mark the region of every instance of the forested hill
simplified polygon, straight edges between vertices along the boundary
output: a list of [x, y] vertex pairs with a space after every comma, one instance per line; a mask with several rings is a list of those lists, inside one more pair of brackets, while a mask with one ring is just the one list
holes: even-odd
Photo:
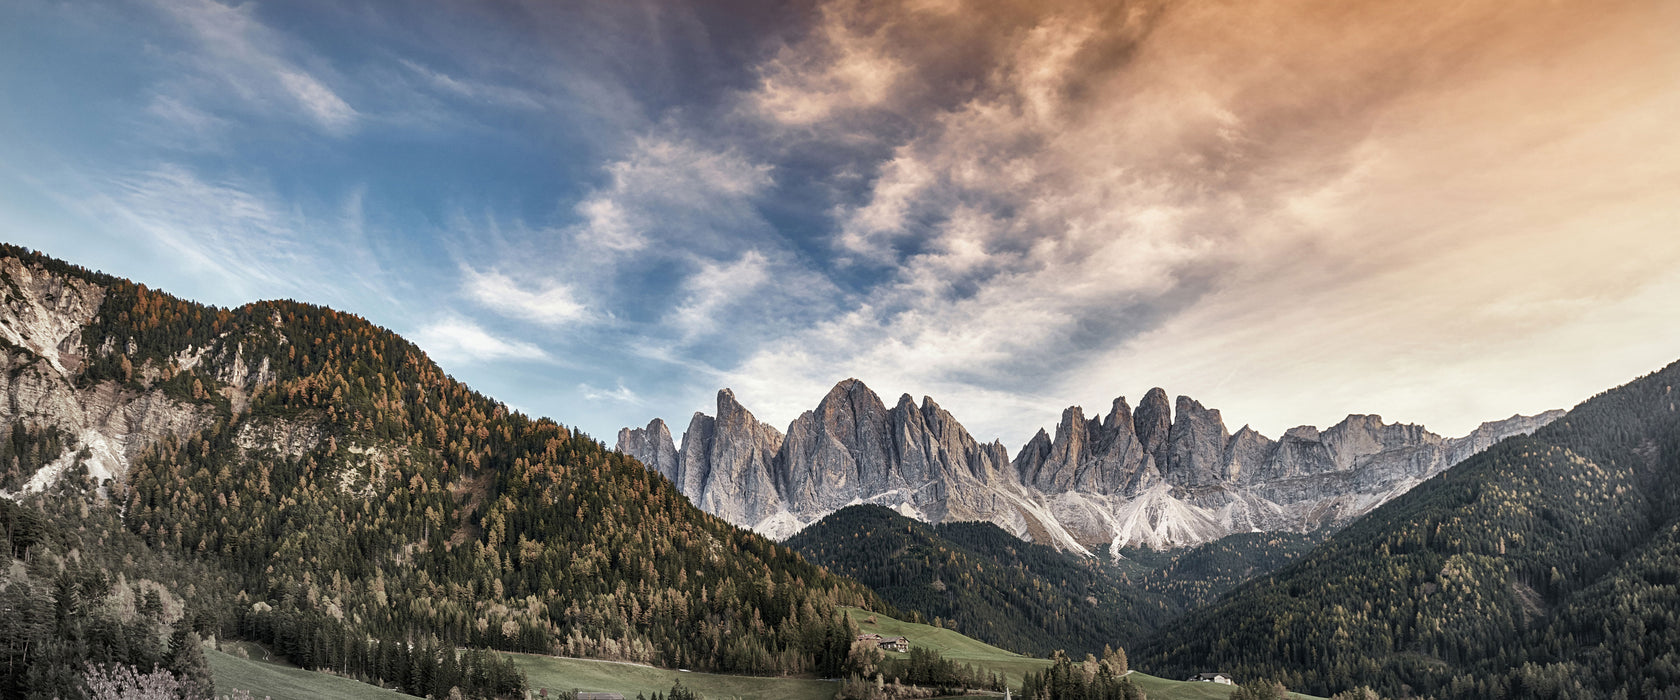
[[1089, 559], [1076, 559], [1046, 546], [1026, 543], [990, 523], [925, 524], [879, 505], [854, 505], [835, 512], [786, 541], [787, 545], [834, 571], [864, 581], [895, 607], [920, 614], [925, 620], [1007, 649], [1042, 655], [1061, 649], [1079, 654], [1102, 653], [1105, 645], [1128, 646], [1180, 611], [1164, 596], [1126, 586], [1108, 566]]
[[[697, 510], [661, 476], [554, 421], [523, 416], [451, 379], [409, 341], [353, 315], [302, 303], [269, 300], [229, 310], [204, 306], [7, 245], [0, 252], [6, 336], [1, 341], [13, 453], [40, 456], [48, 437], [64, 441], [57, 485], [20, 501], [60, 530], [80, 532], [78, 554], [36, 546], [28, 563], [0, 579], [0, 593], [32, 610], [74, 615], [79, 606], [132, 594], [113, 584], [118, 578], [164, 580], [184, 566], [227, 581], [192, 597], [174, 624], [195, 626], [200, 634], [268, 641], [298, 663], [431, 692], [437, 677], [414, 670], [432, 663], [453, 664], [453, 646], [572, 654], [732, 672], [837, 674], [851, 640], [836, 605], [888, 610], [869, 589], [804, 561], [793, 551]], [[6, 629], [5, 695], [47, 692], [17, 670], [92, 660], [147, 661], [128, 641], [92, 637], [61, 645], [28, 643], [49, 628]], [[102, 544], [137, 539], [161, 562], [148, 571], [123, 571], [137, 559], [112, 557], [106, 576], [71, 579], [74, 557], [99, 559]], [[87, 508], [122, 516], [77, 520]], [[50, 460], [11, 459], [19, 471]], [[8, 489], [38, 475], [18, 472]], [[87, 531], [102, 524], [120, 532]]]
[[1388, 696], [1451, 698], [1680, 698], [1680, 477], [1679, 363], [1590, 399], [1532, 437], [1510, 439], [1436, 477], [1351, 525], [1295, 564], [1247, 586], [1165, 630], [1133, 655], [1140, 663], [1176, 673], [1216, 667], [1244, 678], [1273, 677], [1309, 693], [1369, 684]]

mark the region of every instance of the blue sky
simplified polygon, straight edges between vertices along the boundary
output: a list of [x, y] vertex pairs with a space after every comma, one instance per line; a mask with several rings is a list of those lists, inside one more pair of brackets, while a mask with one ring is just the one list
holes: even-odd
[[610, 442], [617, 429], [663, 415], [678, 430], [725, 385], [764, 420], [781, 428], [840, 379], [856, 375], [885, 396], [930, 394], [978, 434], [1016, 446], [1072, 403], [1095, 410], [1158, 385], [1193, 397], [1269, 434], [1362, 411], [1460, 434], [1480, 421], [1563, 406], [1679, 358], [1680, 186], [1680, 51], [1661, 28], [1676, 26], [1673, 4], [1560, 2], [1515, 13], [1504, 3], [1350, 3], [1333, 17], [1312, 3], [901, 2], [687, 3], [56, 2], [16, 0], [0, 5], [0, 229], [7, 240], [219, 306], [285, 296], [352, 311], [416, 340], [451, 373], [523, 410], [571, 423]]

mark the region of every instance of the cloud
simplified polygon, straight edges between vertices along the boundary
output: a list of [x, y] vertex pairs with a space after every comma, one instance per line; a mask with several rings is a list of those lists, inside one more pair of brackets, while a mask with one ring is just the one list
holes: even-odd
[[683, 284], [684, 300], [673, 311], [668, 322], [681, 331], [685, 341], [716, 331], [723, 320], [719, 315], [729, 307], [749, 301], [750, 296], [770, 281], [769, 264], [765, 256], [755, 250], [748, 250], [737, 260], [727, 263], [705, 261], [699, 262], [699, 270], [687, 278]]
[[733, 152], [709, 149], [690, 140], [669, 136], [644, 136], [635, 142], [629, 154], [605, 167], [610, 183], [587, 197], [575, 207], [583, 223], [573, 231], [577, 242], [587, 249], [607, 256], [643, 250], [655, 241], [677, 245], [686, 250], [711, 253], [732, 247], [731, 237], [765, 232], [752, 201], [771, 184], [770, 168]]
[[399, 59], [400, 64], [422, 78], [434, 89], [457, 98], [477, 103], [489, 103], [520, 110], [540, 110], [552, 103], [552, 99], [526, 89], [484, 81], [459, 78], [430, 68], [408, 59]]
[[315, 60], [291, 44], [288, 38], [255, 19], [256, 4], [230, 6], [211, 0], [158, 1], [157, 7], [186, 27], [196, 44], [196, 50], [183, 51], [177, 56], [186, 71], [165, 86], [161, 100], [189, 106], [193, 110], [215, 111], [217, 104], [231, 98], [259, 111], [288, 111], [312, 123], [327, 133], [341, 136], [353, 131], [362, 115], [304, 63]]
[[320, 303], [346, 305], [380, 299], [394, 307], [402, 305], [392, 293], [391, 251], [379, 249], [380, 234], [369, 231], [363, 219], [363, 190], [351, 190], [338, 206], [321, 211], [289, 202], [264, 183], [232, 176], [211, 177], [179, 163], [163, 163], [151, 169], [89, 179], [73, 176], [51, 183], [33, 182], [38, 189], [87, 221], [98, 222], [97, 235], [141, 243], [137, 249], [158, 251], [175, 273], [186, 275], [173, 290], [212, 303], [233, 306], [261, 298], [298, 298]]
[[315, 78], [305, 73], [289, 70], [280, 70], [277, 74], [281, 83], [308, 113], [331, 132], [342, 133], [353, 125], [358, 115], [354, 109], [330, 89]]
[[99, 215], [123, 222], [124, 228], [146, 234], [177, 253], [194, 267], [214, 275], [235, 288], [290, 286], [287, 277], [303, 255], [301, 222], [257, 187], [235, 181], [207, 182], [183, 165], [166, 164], [154, 169], [100, 184], [97, 191], [111, 193], [92, 195], [82, 204]]
[[542, 283], [535, 292], [499, 272], [481, 272], [466, 266], [463, 270], [466, 279], [464, 292], [473, 301], [502, 315], [550, 326], [557, 326], [589, 319], [589, 314], [585, 306], [576, 300], [570, 287], [550, 281]]
[[615, 389], [599, 389], [586, 383], [578, 385], [578, 390], [587, 401], [604, 401], [639, 406], [645, 405], [645, 401], [621, 382], [619, 382]]
[[892, 56], [890, 45], [892, 38], [878, 27], [859, 26], [864, 14], [856, 2], [830, 2], [819, 8], [820, 18], [814, 35], [796, 45], [783, 45], [775, 57], [758, 67], [759, 86], [751, 96], [752, 107], [770, 119], [785, 125], [811, 125], [830, 118], [837, 112], [867, 109], [885, 102], [907, 68]]
[[[1337, 352], [1364, 375], [1394, 382], [1380, 358], [1426, 346], [1437, 362], [1502, 329], [1531, 334], [1548, 316], [1533, 310], [1578, 308], [1557, 281], [1626, 294], [1665, 278], [1661, 267], [1680, 258], [1656, 222], [1676, 215], [1654, 183], [1675, 181], [1677, 158], [1637, 153], [1673, 143], [1656, 124], [1680, 116], [1671, 80], [1678, 53], [1654, 31], [1674, 9], [1568, 2], [1517, 10], [1505, 3], [1351, 3], [1332, 12], [1310, 2], [1214, 4], [1007, 3], [863, 4], [837, 0], [816, 13], [814, 26], [773, 54], [741, 101], [743, 114], [771, 127], [767, 151], [834, 153], [831, 249], [837, 275], [863, 280], [860, 292], [834, 314], [766, 340], [726, 374], [739, 393], [772, 420], [793, 417], [838, 376], [859, 376], [886, 391], [927, 390], [949, 407], [972, 406], [981, 434], [1031, 432], [1022, 415], [1051, 419], [1067, 402], [1096, 400], [1173, 381], [1177, 391], [1248, 389], [1230, 400], [1273, 428], [1323, 402], [1308, 396], [1279, 401], [1280, 386], [1224, 382], [1234, 369], [1274, 372], [1244, 348], [1273, 347], [1272, 364]], [[1624, 277], [1611, 259], [1560, 268], [1585, 239], [1581, 218], [1602, 223], [1612, 251], [1643, 247], [1656, 262]], [[1537, 245], [1549, 252], [1546, 279], [1507, 267], [1509, 251]], [[1349, 395], [1340, 410], [1380, 410]], [[1319, 386], [1303, 363], [1297, 386]], [[1469, 415], [1440, 416], [1445, 427]]]
[[451, 316], [430, 323], [420, 328], [413, 336], [415, 343], [442, 364], [473, 364], [506, 361], [528, 361], [547, 360], [551, 357], [539, 347], [531, 343], [497, 337], [470, 320]]

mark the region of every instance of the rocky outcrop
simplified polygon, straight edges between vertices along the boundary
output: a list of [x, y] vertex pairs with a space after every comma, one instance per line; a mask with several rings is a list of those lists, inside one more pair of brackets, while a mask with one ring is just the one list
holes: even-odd
[[[85, 348], [82, 341], [84, 328], [96, 318], [107, 294], [105, 288], [85, 278], [56, 271], [9, 256], [0, 259], [0, 399], [0, 426], [20, 424], [33, 428], [55, 427], [70, 437], [63, 455], [26, 477], [19, 492], [37, 492], [54, 485], [70, 468], [83, 467], [96, 485], [125, 475], [130, 463], [163, 438], [185, 436], [208, 427], [217, 418], [213, 407], [180, 402], [141, 381], [134, 384], [77, 381], [89, 353], [121, 353], [122, 347]], [[239, 381], [228, 386], [241, 405], [250, 388], [266, 374], [266, 364], [256, 371], [239, 365], [240, 351], [234, 348], [190, 348], [184, 354], [184, 363], [215, 362]]]
[[1168, 482], [1183, 486], [1201, 486], [1219, 483], [1224, 481], [1225, 449], [1230, 437], [1217, 410], [1209, 410], [1189, 397], [1181, 396], [1177, 398], [1176, 414], [1169, 431], [1169, 461], [1163, 476]]
[[1515, 415], [1504, 420], [1485, 422], [1466, 436], [1450, 442], [1448, 461], [1455, 464], [1490, 447], [1509, 436], [1523, 434], [1529, 434], [1562, 417], [1567, 411], [1560, 409], [1555, 409], [1532, 416]]
[[1161, 479], [1153, 456], [1146, 451], [1136, 432], [1133, 415], [1123, 396], [1115, 400], [1107, 417], [1102, 420], [1084, 418], [1081, 407], [1075, 406], [1065, 410], [1053, 441], [1041, 430], [1016, 457], [1015, 468], [1023, 484], [1047, 493], [1079, 492], [1103, 494], [1136, 494]]
[[637, 456], [645, 465], [675, 483], [679, 482], [678, 472], [680, 461], [671, 433], [663, 420], [655, 418], [643, 429], [622, 428], [618, 433], [617, 444], [620, 451]]
[[717, 393], [717, 417], [696, 413], [684, 437], [675, 472], [682, 491], [702, 509], [736, 523], [756, 523], [778, 512], [780, 504], [773, 474], [773, 461], [783, 442], [782, 434], [756, 418], [736, 401], [732, 391], [725, 389]]
[[1171, 408], [1166, 392], [1158, 387], [1148, 391], [1135, 414], [1135, 430], [1139, 440], [1144, 449], [1158, 466], [1166, 465], [1170, 448]]
[[1100, 421], [1077, 406], [1066, 408], [1052, 434], [1042, 429], [1010, 459], [1001, 443], [980, 444], [949, 413], [925, 396], [919, 406], [906, 394], [889, 409], [864, 383], [852, 378], [838, 383], [817, 405], [790, 424], [785, 439], [742, 408], [728, 390], [719, 393], [717, 417], [696, 413], [676, 451], [662, 421], [620, 432], [618, 448], [670, 477], [699, 507], [776, 538], [786, 537], [836, 509], [855, 503], [877, 503], [929, 522], [980, 520], [993, 522], [1021, 537], [1073, 551], [1132, 546], [1163, 548], [1191, 545], [1246, 531], [1308, 531], [1343, 524], [1504, 437], [1532, 431], [1556, 418], [1562, 411], [1489, 423], [1464, 438], [1446, 439], [1416, 425], [1386, 424], [1376, 415], [1352, 415], [1328, 429], [1295, 427], [1275, 441], [1246, 426], [1229, 435], [1220, 412], [1182, 395], [1171, 405], [1164, 390], [1152, 389], [1134, 412], [1121, 396]]

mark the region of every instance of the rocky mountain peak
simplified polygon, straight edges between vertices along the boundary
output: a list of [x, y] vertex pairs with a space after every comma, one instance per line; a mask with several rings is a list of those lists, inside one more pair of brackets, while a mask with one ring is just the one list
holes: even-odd
[[[683, 438], [676, 469], [678, 486], [701, 508], [733, 522], [757, 522], [777, 511], [779, 499], [775, 489], [774, 461], [784, 439], [782, 433], [759, 421], [737, 401], [732, 391], [726, 388], [717, 393], [715, 418], [696, 411]], [[627, 452], [645, 460], [642, 454]]]
[[1320, 432], [1315, 426], [1309, 425], [1304, 425], [1291, 428], [1285, 431], [1284, 436], [1286, 438], [1311, 441], [1318, 441], [1320, 438]]
[[1267, 460], [1273, 455], [1275, 443], [1245, 424], [1241, 429], [1230, 438], [1226, 451], [1224, 471], [1225, 479], [1233, 481], [1252, 481], [1256, 473], [1263, 468]]
[[1110, 412], [1103, 422], [1103, 428], [1107, 431], [1111, 432], [1122, 429], [1135, 434], [1135, 426], [1132, 411], [1123, 395], [1113, 401]]
[[1208, 409], [1198, 402], [1186, 396], [1178, 396], [1176, 404], [1176, 415], [1169, 429], [1170, 457], [1163, 475], [1168, 481], [1176, 484], [1196, 486], [1212, 484], [1224, 480], [1225, 447], [1230, 439], [1218, 410]]
[[1167, 465], [1170, 452], [1169, 438], [1172, 421], [1171, 408], [1167, 394], [1164, 389], [1158, 387], [1150, 390], [1140, 403], [1134, 415], [1135, 433], [1145, 452], [1150, 455], [1155, 465], [1162, 468]]
[[619, 450], [636, 457], [646, 465], [674, 483], [680, 483], [679, 466], [680, 460], [669, 428], [662, 419], [655, 418], [644, 428], [637, 429], [627, 428], [619, 430], [617, 442]]
[[[851, 502], [879, 503], [925, 521], [989, 520], [1022, 537], [1079, 552], [1092, 545], [1171, 547], [1205, 542], [1233, 532], [1312, 529], [1349, 520], [1456, 462], [1451, 457], [1513, 431], [1545, 424], [1542, 418], [1495, 422], [1480, 436], [1448, 441], [1415, 425], [1386, 425], [1378, 415], [1353, 414], [1325, 431], [1302, 425], [1275, 442], [1246, 425], [1228, 434], [1221, 413], [1185, 395], [1170, 403], [1164, 389], [1151, 389], [1134, 411], [1121, 396], [1100, 420], [1074, 405], [1063, 410], [1053, 432], [1041, 428], [1011, 459], [1001, 442], [978, 443], [951, 414], [925, 395], [919, 405], [905, 393], [889, 408], [862, 381], [852, 378], [837, 383], [818, 404], [791, 423], [785, 436], [755, 420], [728, 390], [719, 392], [717, 420], [698, 413], [676, 454], [678, 484], [703, 508], [775, 537], [783, 537]], [[620, 448], [665, 473], [671, 458], [660, 442], [662, 423], [620, 433]]]

